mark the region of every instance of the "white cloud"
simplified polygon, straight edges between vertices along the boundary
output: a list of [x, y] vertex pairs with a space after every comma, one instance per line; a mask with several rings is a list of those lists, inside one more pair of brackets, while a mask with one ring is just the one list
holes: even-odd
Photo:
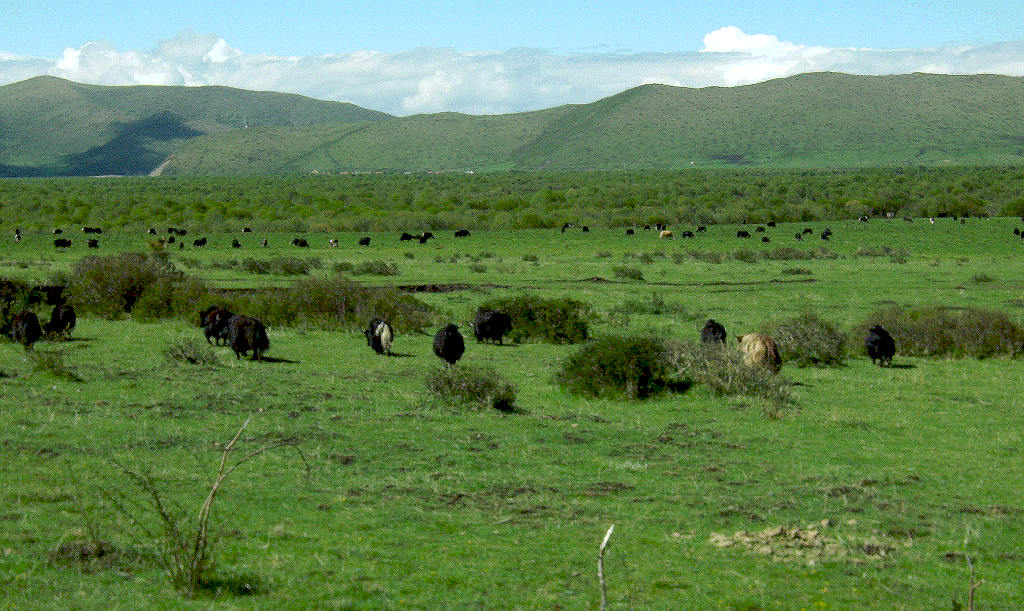
[[452, 49], [423, 48], [397, 53], [373, 51], [293, 57], [243, 53], [218, 36], [186, 30], [152, 49], [120, 51], [104, 39], [65, 49], [58, 58], [26, 57], [0, 51], [0, 84], [13, 82], [45, 73], [76, 81], [112, 85], [156, 84], [165, 85], [224, 85], [242, 88], [292, 92], [323, 99], [344, 101], [396, 114], [448, 111], [484, 114], [526, 111], [573, 103], [586, 103], [648, 82], [693, 87], [746, 84], [811, 71], [836, 71], [860, 74], [891, 74], [921, 71], [944, 73], [993, 73], [1024, 76], [1024, 40], [981, 46], [953, 46], [922, 49], [871, 49], [806, 46], [767, 34], [749, 34], [732, 25], [707, 33], [700, 51], [671, 53], [555, 54], [538, 48], [463, 52]]

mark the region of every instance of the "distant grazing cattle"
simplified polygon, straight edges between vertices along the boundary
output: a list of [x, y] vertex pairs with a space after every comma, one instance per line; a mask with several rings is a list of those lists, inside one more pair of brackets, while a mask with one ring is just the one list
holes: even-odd
[[43, 325], [42, 329], [46, 334], [67, 336], [76, 325], [77, 320], [76, 313], [72, 305], [65, 304], [55, 305], [52, 311], [49, 322]]
[[197, 239], [193, 240], [193, 246], [196, 247], [201, 247], [205, 246], [208, 242], [207, 237]]
[[437, 332], [433, 341], [433, 349], [436, 355], [450, 365], [454, 365], [461, 358], [465, 351], [464, 339], [458, 329], [457, 325], [450, 324]]
[[670, 239], [668, 240], [674, 239], [674, 235], [672, 231], [668, 230], [661, 230], [659, 234], [659, 238], [662, 239]]
[[433, 233], [428, 231], [422, 233], [418, 236], [418, 240], [420, 244], [424, 244], [430, 239], [434, 237]]
[[26, 350], [32, 349], [32, 345], [42, 337], [42, 331], [38, 318], [35, 313], [29, 310], [23, 310], [13, 317], [11, 329], [13, 339], [24, 346]]
[[189, 232], [185, 229], [177, 229], [174, 233], [178, 236], [186, 236]]
[[868, 332], [865, 342], [865, 346], [873, 364], [877, 361], [880, 367], [885, 366], [891, 366], [891, 361], [895, 353], [895, 343], [892, 337], [884, 328], [879, 325], [874, 325]]
[[151, 228], [148, 229], [148, 235], [157, 235], [157, 233], [156, 229], [151, 227]]
[[330, 247], [334, 248], [338, 248], [339, 243], [337, 239], [331, 238], [330, 240], [329, 238], [329, 243]]
[[681, 233], [681, 237], [686, 238], [695, 238], [695, 235], [693, 231], [686, 230]]
[[705, 225], [700, 225], [702, 226], [698, 226], [696, 230], [698, 232], [706, 232], [707, 230], [707, 226]]
[[230, 318], [228, 335], [230, 345], [236, 356], [236, 360], [252, 351], [252, 360], [261, 361], [265, 351], [269, 349], [269, 341], [264, 324], [258, 319], [243, 315], [237, 315]]
[[469, 237], [471, 234], [469, 230], [467, 229], [459, 229], [461, 230], [457, 230], [454, 234], [454, 237]]
[[859, 217], [859, 221], [863, 223], [865, 223], [869, 222], [869, 217], [865, 215]]
[[378, 354], [384, 354], [391, 355], [391, 348], [394, 336], [394, 331], [390, 324], [382, 318], [374, 318], [370, 322], [367, 328], [364, 332], [367, 340], [367, 344]]
[[409, 241], [413, 240], [415, 236], [407, 232], [403, 232], [400, 237], [400, 241]]
[[830, 237], [831, 233], [827, 232], [822, 232], [820, 236], [821, 240], [830, 240]]
[[90, 248], [99, 248], [99, 243], [98, 239], [92, 238], [88, 239], [87, 240], [87, 247]]
[[170, 235], [174, 235], [176, 233], [177, 229], [178, 228], [172, 227], [168, 227], [166, 232]]
[[588, 226], [587, 225], [583, 225], [581, 229], [582, 232], [588, 232], [590, 231]]
[[361, 246], [367, 246], [371, 243], [371, 238], [369, 237], [363, 237], [358, 240], [358, 244]]
[[72, 246], [72, 241], [68, 239], [62, 238], [58, 238], [53, 241], [55, 247], [60, 248], [68, 248]]
[[719, 343], [726, 344], [727, 332], [723, 325], [713, 319], [708, 319], [701, 332], [701, 343]]
[[569, 229], [573, 227], [572, 223], [564, 223], [562, 227], [561, 228], [561, 232], [563, 233]]
[[757, 333], [751, 333], [736, 336], [745, 364], [749, 367], [763, 367], [775, 375], [780, 371], [782, 362], [775, 340], [769, 336]]
[[102, 234], [102, 229], [98, 227], [83, 226], [81, 229], [83, 233], [92, 234]]
[[63, 233], [63, 230], [59, 228], [56, 228], [52, 230], [53, 235], [58, 235]]
[[767, 227], [772, 227], [772, 228], [776, 227], [776, 223], [774, 221], [770, 221], [766, 223]]
[[802, 230], [802, 234], [806, 235], [809, 234], [813, 234], [814, 232], [813, 228], [805, 228]]
[[219, 345], [227, 343], [229, 339], [229, 327], [230, 321], [233, 316], [231, 312], [218, 306], [211, 306], [200, 312], [199, 325], [203, 330], [208, 343], [215, 343]]
[[634, 229], [630, 228], [625, 230], [625, 234], [628, 235], [634, 235], [635, 233]]
[[241, 243], [237, 239], [233, 239], [231, 244], [232, 248], [240, 248], [242, 247]]
[[303, 248], [308, 248], [308, 240], [301, 238], [294, 238], [291, 242], [292, 245]]
[[267, 247], [268, 245], [268, 241], [265, 237], [262, 241], [262, 247]]
[[1015, 236], [1020, 236], [1021, 234], [1021, 230], [1018, 228], [1014, 228], [1013, 232]]
[[647, 224], [648, 225], [644, 225], [643, 229], [648, 231], [651, 230], [651, 225]]
[[510, 316], [504, 312], [489, 310], [480, 310], [476, 313], [473, 325], [473, 329], [477, 342], [481, 342], [486, 340], [503, 344], [503, 338], [512, 328], [512, 321]]
[[242, 231], [244, 233], [251, 233], [252, 231], [251, 227], [244, 227]]
[[802, 234], [800, 233], [796, 233], [794, 237], [795, 237], [796, 240], [802, 240], [803, 238]]
[[166, 238], [166, 243], [170, 244], [171, 243], [175, 243], [176, 241], [176, 239], [173, 235]]
[[764, 226], [758, 226], [755, 228], [755, 232], [760, 233], [762, 233], [766, 231], [766, 227]]
[[913, 219], [909, 217], [905, 217], [902, 219], [906, 222], [912, 223], [913, 221]]
[[762, 236], [761, 240], [763, 244], [764, 243], [770, 243], [771, 241], [771, 239], [767, 236]]
[[752, 236], [751, 235], [748, 231], [744, 230], [738, 230], [736, 234], [736, 237], [741, 238], [749, 238]]

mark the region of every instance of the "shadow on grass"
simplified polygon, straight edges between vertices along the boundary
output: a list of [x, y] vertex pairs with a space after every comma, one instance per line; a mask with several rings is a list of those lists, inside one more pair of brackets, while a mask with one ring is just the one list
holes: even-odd
[[894, 369], [915, 369], [917, 365], [911, 364], [892, 364], [887, 368]]
[[300, 362], [298, 361], [281, 358], [269, 357], [264, 356], [261, 362], [268, 363], [275, 363], [296, 364]]

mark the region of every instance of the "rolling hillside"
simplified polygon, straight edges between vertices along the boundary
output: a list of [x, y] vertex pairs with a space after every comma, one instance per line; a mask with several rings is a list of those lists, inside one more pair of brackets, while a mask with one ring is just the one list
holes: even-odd
[[987, 75], [963, 76], [932, 75], [866, 76], [816, 72], [742, 87], [681, 88], [658, 85], [645, 85], [593, 103], [511, 115], [473, 116], [454, 114], [421, 115], [373, 123], [309, 129], [269, 129], [223, 133], [194, 139], [177, 152], [167, 171], [182, 174], [231, 174], [358, 170], [417, 171], [673, 169], [728, 165], [776, 167], [833, 167], [1024, 163], [1024, 78]]
[[249, 91], [224, 87], [164, 87], [150, 86], [112, 87], [80, 84], [52, 77], [44, 76], [0, 87], [0, 176], [130, 174], [146, 174], [160, 164], [181, 142], [200, 135], [256, 126], [279, 126], [300, 127], [329, 122], [371, 121], [389, 118], [386, 114], [343, 103], [320, 101], [298, 95]]

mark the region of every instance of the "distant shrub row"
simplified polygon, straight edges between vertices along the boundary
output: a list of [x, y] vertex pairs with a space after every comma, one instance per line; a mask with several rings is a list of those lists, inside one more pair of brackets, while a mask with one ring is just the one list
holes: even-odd
[[730, 259], [747, 263], [756, 263], [763, 260], [776, 261], [807, 260], [829, 260], [836, 259], [840, 256], [833, 250], [823, 247], [804, 249], [788, 247], [777, 247], [760, 251], [747, 248], [741, 248], [731, 252], [723, 252], [692, 250], [676, 253], [671, 257], [677, 265], [689, 261], [718, 264]]
[[245, 272], [254, 274], [291, 275], [306, 275], [323, 267], [323, 262], [319, 257], [315, 257], [303, 259], [291, 257], [277, 257], [269, 259], [263, 259], [245, 258], [240, 261], [236, 259], [216, 260], [204, 263], [198, 259], [190, 257], [180, 257], [181, 263], [187, 267], [198, 269], [206, 268], [213, 269], [239, 269]]

